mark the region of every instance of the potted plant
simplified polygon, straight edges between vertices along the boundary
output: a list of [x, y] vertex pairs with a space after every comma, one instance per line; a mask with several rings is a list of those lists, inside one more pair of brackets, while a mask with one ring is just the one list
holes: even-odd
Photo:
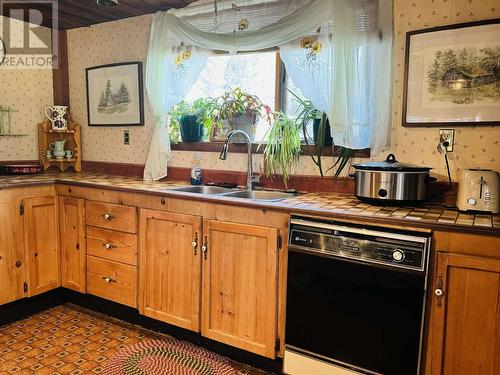
[[235, 89], [228, 91], [218, 98], [214, 99], [214, 104], [211, 109], [211, 112], [214, 123], [221, 127], [228, 126], [235, 131], [237, 129], [245, 131], [249, 136], [253, 143], [255, 139], [255, 125], [258, 116], [267, 116], [269, 121], [270, 107], [263, 104], [257, 96], [242, 91], [240, 87], [235, 88]]
[[169, 114], [171, 117], [170, 129], [171, 135], [176, 136], [178, 140], [179, 132], [183, 142], [199, 142], [203, 140], [206, 134], [210, 134], [210, 130], [212, 125], [211, 113], [212, 107], [214, 103], [212, 99], [206, 98], [199, 98], [194, 101], [192, 105], [190, 105], [184, 100], [172, 108]]
[[[298, 163], [301, 150], [300, 134], [302, 125], [299, 121], [289, 118], [281, 112], [276, 112], [272, 114], [274, 120], [271, 127], [266, 134], [267, 138], [267, 142], [263, 153], [267, 177], [280, 174], [286, 187], [293, 167]], [[261, 147], [262, 143], [258, 146]]]

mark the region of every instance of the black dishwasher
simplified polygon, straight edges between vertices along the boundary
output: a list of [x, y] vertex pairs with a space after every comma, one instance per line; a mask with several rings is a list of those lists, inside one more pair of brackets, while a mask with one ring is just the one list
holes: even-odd
[[410, 232], [348, 225], [325, 220], [295, 217], [290, 221], [285, 348], [284, 372], [293, 375], [307, 374], [304, 368], [332, 368], [333, 373], [358, 374], [414, 375], [419, 373], [423, 323], [424, 318], [428, 255], [430, 242], [429, 233]]

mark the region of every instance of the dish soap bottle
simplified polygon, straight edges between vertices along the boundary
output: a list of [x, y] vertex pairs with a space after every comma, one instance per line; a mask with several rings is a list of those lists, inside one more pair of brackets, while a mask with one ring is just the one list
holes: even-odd
[[191, 171], [191, 174], [190, 179], [191, 185], [201, 185], [202, 183], [202, 176], [201, 161], [200, 156], [199, 154], [195, 154], [194, 163], [194, 165]]

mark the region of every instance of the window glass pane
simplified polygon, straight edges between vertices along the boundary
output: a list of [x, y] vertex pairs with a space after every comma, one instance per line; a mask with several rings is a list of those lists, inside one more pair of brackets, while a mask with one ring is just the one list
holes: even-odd
[[[255, 53], [241, 54], [232, 56], [222, 55], [216, 55], [209, 57], [206, 65], [200, 74], [199, 78], [185, 97], [185, 101], [192, 102], [199, 97], [216, 97], [221, 95], [226, 91], [239, 87], [244, 91], [250, 94], [258, 96], [263, 103], [270, 106], [272, 110], [276, 110], [275, 106], [276, 100], [276, 52], [265, 52], [261, 53]], [[266, 119], [259, 118], [257, 123], [256, 140], [261, 140], [268, 129], [268, 124]]]

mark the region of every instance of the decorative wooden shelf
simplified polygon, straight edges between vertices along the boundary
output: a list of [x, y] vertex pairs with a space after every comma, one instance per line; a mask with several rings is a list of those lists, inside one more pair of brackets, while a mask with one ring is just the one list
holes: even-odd
[[[81, 172], [81, 134], [80, 125], [73, 121], [69, 113], [68, 114], [68, 129], [62, 130], [58, 130], [52, 129], [52, 123], [48, 120], [38, 124], [39, 134], [39, 149], [40, 161], [46, 171], [50, 167], [55, 167], [62, 171], [72, 168], [77, 172]], [[64, 149], [73, 151], [73, 158], [56, 158], [46, 159], [46, 151], [50, 149], [49, 144], [55, 141], [66, 140]]]
[[43, 129], [41, 130], [45, 133], [51, 133], [68, 134], [73, 134], [77, 131], [74, 129], [61, 130], [49, 129]]

